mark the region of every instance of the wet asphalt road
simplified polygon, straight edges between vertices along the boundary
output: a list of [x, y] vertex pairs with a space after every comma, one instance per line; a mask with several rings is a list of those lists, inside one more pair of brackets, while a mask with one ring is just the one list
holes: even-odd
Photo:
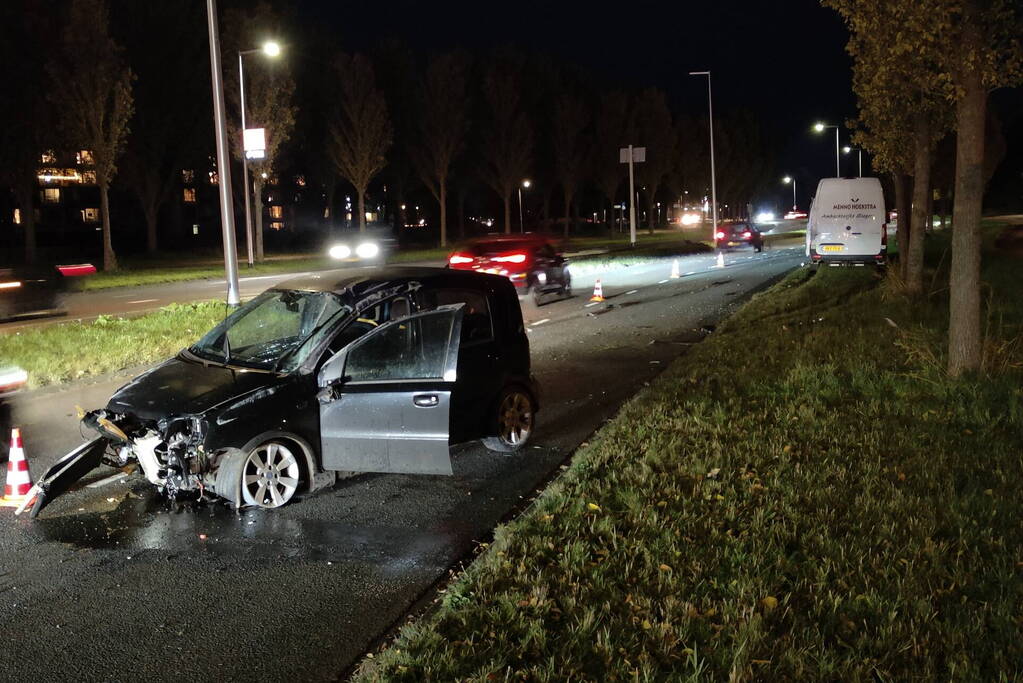
[[[539, 307], [523, 302], [532, 348], [533, 366], [543, 392], [535, 441], [523, 453], [499, 457], [475, 443], [454, 448], [454, 477], [357, 475], [275, 512], [232, 512], [220, 506], [171, 511], [137, 476], [102, 484], [109, 471], [90, 478], [93, 484], [57, 500], [34, 522], [0, 508], [0, 632], [4, 633], [4, 678], [107, 680], [336, 679], [416, 604], [503, 519], [521, 507], [558, 469], [573, 449], [662, 368], [702, 336], [701, 327], [715, 323], [746, 295], [800, 264], [803, 250], [776, 248], [761, 254], [739, 252], [725, 256], [725, 268], [717, 267], [713, 255], [681, 259], [682, 278], [669, 280], [669, 260], [601, 274], [608, 304], [586, 306], [594, 274], [575, 274], [576, 297]], [[18, 407], [32, 469], [38, 473], [79, 439], [72, 407], [101, 405], [123, 378], [115, 377], [88, 387], [30, 395]]]

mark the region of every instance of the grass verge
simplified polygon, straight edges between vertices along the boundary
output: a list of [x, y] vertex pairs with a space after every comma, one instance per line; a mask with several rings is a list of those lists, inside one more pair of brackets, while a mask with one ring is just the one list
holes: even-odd
[[[218, 265], [209, 264], [168, 266], [144, 262], [136, 262], [117, 271], [109, 272], [99, 272], [82, 279], [81, 289], [87, 291], [130, 286], [136, 286], [204, 279], [224, 279], [224, 267], [222, 262]], [[315, 257], [309, 258], [274, 260], [248, 268], [243, 261], [239, 271], [239, 277], [246, 277], [312, 270], [322, 270], [332, 267], [328, 259]]]
[[438, 609], [402, 628], [395, 642], [360, 667], [356, 680], [678, 680], [695, 679], [881, 680], [1014, 679], [1023, 675], [1023, 509], [1018, 492], [1023, 486], [1023, 355], [1018, 343], [1023, 317], [1018, 262], [993, 252], [985, 260], [989, 327], [988, 374], [972, 380], [951, 382], [941, 374], [947, 302], [939, 259], [949, 234], [928, 236], [935, 292], [924, 300], [905, 301], [896, 282], [862, 269], [800, 270], [754, 300], [623, 408], [518, 519], [496, 530], [492, 545], [443, 591]]
[[170, 356], [193, 342], [225, 316], [225, 306], [221, 303], [208, 302], [193, 304], [174, 304], [149, 314], [131, 318], [102, 316], [90, 322], [71, 322], [0, 335], [0, 360], [22, 367], [28, 372], [30, 388], [62, 383], [156, 361]]

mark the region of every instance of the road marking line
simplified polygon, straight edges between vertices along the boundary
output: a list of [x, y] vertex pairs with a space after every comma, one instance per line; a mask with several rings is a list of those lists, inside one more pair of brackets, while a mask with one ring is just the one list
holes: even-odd
[[88, 484], [86, 488], [98, 488], [120, 480], [128, 476], [125, 472], [121, 472], [116, 474], [92, 483]]
[[128, 301], [127, 304], [134, 304], [149, 303], [158, 301], [158, 299], [144, 299], [142, 300]]
[[550, 321], [550, 318], [546, 318], [533, 323], [533, 327], [538, 326]]
[[588, 303], [583, 307], [590, 307], [598, 305], [601, 302], [593, 302], [589, 303]]
[[696, 274], [696, 271], [691, 271], [684, 273], [685, 276], [692, 275]]
[[637, 288], [632, 290], [628, 291], [624, 294], [629, 295], [630, 295], [638, 292]]

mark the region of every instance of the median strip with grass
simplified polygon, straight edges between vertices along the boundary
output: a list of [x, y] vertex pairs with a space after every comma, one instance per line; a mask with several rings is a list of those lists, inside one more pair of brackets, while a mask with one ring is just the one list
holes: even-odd
[[1023, 675], [1023, 530], [1019, 492], [1023, 485], [1023, 356], [1018, 339], [1023, 316], [1017, 261], [995, 254], [985, 260], [985, 277], [992, 287], [992, 318], [988, 377], [955, 383], [941, 374], [946, 294], [911, 302], [900, 297], [898, 283], [863, 269], [800, 270], [751, 302], [709, 339], [675, 363], [576, 454], [567, 470], [516, 520], [497, 529], [492, 545], [443, 591], [437, 610], [403, 627], [394, 643], [361, 665], [358, 680], [613, 680], [760, 679], [987, 680]]
[[77, 321], [0, 335], [0, 365], [14, 364], [28, 371], [30, 388], [68, 382], [157, 361], [170, 356], [195, 341], [224, 317], [228, 311], [223, 303], [208, 302], [192, 304], [174, 304], [148, 314], [130, 318], [103, 316], [88, 322]]

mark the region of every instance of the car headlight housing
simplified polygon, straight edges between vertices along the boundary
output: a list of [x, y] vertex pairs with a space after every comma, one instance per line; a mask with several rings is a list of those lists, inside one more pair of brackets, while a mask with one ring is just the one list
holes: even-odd
[[330, 257], [338, 260], [347, 258], [351, 256], [351, 250], [347, 245], [339, 244], [331, 247], [328, 252]]
[[374, 258], [379, 254], [380, 250], [379, 246], [376, 243], [366, 242], [365, 243], [359, 244], [356, 249], [356, 255], [360, 258], [365, 259]]

